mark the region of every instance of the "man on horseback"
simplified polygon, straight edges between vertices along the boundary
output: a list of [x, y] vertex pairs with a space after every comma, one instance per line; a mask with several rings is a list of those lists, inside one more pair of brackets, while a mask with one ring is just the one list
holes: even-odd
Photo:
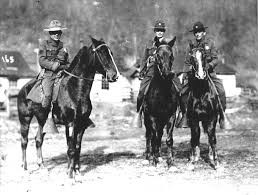
[[[187, 102], [189, 89], [189, 85], [188, 83], [189, 77], [193, 76], [191, 70], [192, 70], [193, 60], [192, 56], [191, 56], [193, 49], [199, 48], [203, 49], [206, 61], [205, 62], [205, 69], [209, 75], [212, 88], [218, 96], [219, 100], [218, 98], [221, 112], [219, 113], [223, 115], [226, 108], [226, 99], [224, 87], [222, 81], [216, 75], [215, 68], [218, 64], [219, 63], [217, 51], [214, 42], [211, 38], [206, 37], [206, 28], [201, 22], [197, 22], [193, 25], [193, 29], [188, 32], [193, 32], [195, 39], [190, 41], [188, 47], [186, 51], [185, 63], [188, 67], [189, 71], [187, 75], [186, 76], [185, 75], [183, 88], [181, 92], [184, 97], [184, 102], [185, 106], [187, 106]], [[220, 124], [221, 128], [224, 128], [224, 117], [220, 117]], [[189, 126], [185, 126], [183, 127], [187, 127]]]
[[[138, 96], [137, 99], [137, 112], [139, 111], [141, 107], [144, 100], [144, 98], [148, 91], [150, 83], [153, 77], [154, 73], [154, 68], [155, 58], [154, 56], [158, 47], [163, 44], [167, 44], [169, 40], [163, 37], [166, 30], [166, 26], [164, 22], [165, 21], [159, 20], [155, 22], [154, 28], [155, 36], [153, 40], [149, 40], [145, 48], [145, 49], [142, 61], [140, 68], [140, 75], [141, 83]], [[182, 87], [180, 81], [177, 76], [176, 76], [171, 72], [173, 76], [172, 81], [178, 91], [178, 95], [181, 90]], [[183, 103], [182, 105], [180, 102], [180, 106], [183, 116], [183, 118], [186, 118], [186, 110]]]
[[47, 28], [43, 29], [49, 33], [49, 39], [45, 40], [40, 43], [39, 50], [39, 65], [40, 65], [42, 69], [38, 78], [38, 79], [42, 79], [43, 96], [42, 107], [47, 108], [49, 108], [51, 104], [52, 98], [53, 88], [55, 79], [57, 76], [58, 72], [65, 69], [69, 66], [68, 55], [67, 49], [63, 47], [63, 43], [60, 39], [62, 34], [62, 31], [66, 29], [66, 28], [61, 25], [60, 21], [56, 20], [52, 20]]

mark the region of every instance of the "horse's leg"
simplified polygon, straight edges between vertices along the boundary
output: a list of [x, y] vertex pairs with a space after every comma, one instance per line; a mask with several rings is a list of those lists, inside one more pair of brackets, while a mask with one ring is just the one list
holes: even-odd
[[82, 138], [85, 131], [85, 127], [82, 127], [78, 133], [76, 138], [77, 140], [76, 139], [75, 154], [75, 170], [76, 172], [80, 172], [80, 160], [81, 146]]
[[200, 132], [199, 121], [194, 121], [196, 122], [192, 122], [195, 124], [191, 124], [191, 149], [190, 162], [193, 163], [198, 161], [200, 157], [200, 147], [199, 149], [200, 141]]
[[210, 127], [207, 131], [208, 135], [209, 145], [209, 156], [211, 163], [213, 160], [214, 164], [214, 168], [217, 169], [219, 165], [217, 151], [216, 142], [217, 144], [216, 135], [216, 125], [217, 119], [216, 119], [212, 121]]
[[72, 134], [73, 135], [69, 136], [68, 148], [67, 152], [68, 160], [68, 174], [69, 178], [72, 178], [73, 177], [74, 167], [74, 162], [75, 158], [74, 160], [75, 154], [75, 147], [76, 141], [75, 143], [75, 138], [77, 135], [76, 131], [76, 127], [74, 125]]
[[[65, 125], [65, 131], [67, 146], [67, 150], [69, 148], [70, 140], [71, 140], [70, 137], [69, 130], [69, 126], [67, 125]], [[71, 161], [70, 163], [70, 158], [68, 157], [67, 156], [68, 160], [68, 168], [69, 168]]]
[[152, 133], [151, 128], [151, 122], [148, 115], [146, 114], [144, 117], [144, 122], [146, 130], [145, 137], [146, 137], [146, 141], [145, 156], [146, 160], [149, 160], [150, 156], [151, 148], [151, 137]]
[[69, 137], [70, 139], [69, 134], [69, 126], [67, 125], [65, 125], [65, 132], [67, 144], [67, 148], [69, 145]]
[[151, 134], [151, 150], [150, 154], [151, 153], [150, 159], [151, 165], [152, 163], [155, 167], [157, 165], [158, 161], [158, 153], [159, 149], [158, 142], [158, 129], [159, 127], [157, 118], [150, 116], [150, 129], [152, 133]]
[[28, 143], [28, 136], [30, 123], [32, 119], [33, 116], [21, 116], [19, 113], [20, 126], [21, 140], [22, 156], [22, 166], [24, 170], [27, 170], [27, 166], [26, 151]]
[[84, 120], [78, 120], [77, 118], [77, 122], [74, 123], [73, 129], [72, 136], [69, 136], [69, 141], [67, 155], [68, 153], [68, 175], [71, 179], [73, 177], [75, 172], [78, 171], [79, 171], [80, 165], [80, 158], [81, 142], [83, 134], [85, 130], [84, 125]]
[[168, 167], [172, 166], [173, 164], [174, 166], [174, 162], [173, 145], [173, 130], [175, 125], [176, 117], [176, 113], [174, 113], [170, 118], [167, 124], [167, 137], [166, 141], [167, 147], [167, 151], [168, 155], [167, 160]]
[[36, 116], [38, 123], [39, 124], [37, 133], [35, 139], [36, 144], [37, 158], [37, 163], [39, 167], [45, 166], [43, 164], [42, 147], [44, 139], [45, 133], [46, 135], [45, 131], [43, 134], [43, 128], [46, 122], [48, 114], [47, 112], [38, 112]]
[[161, 157], [162, 150], [161, 152], [162, 137], [164, 132], [163, 130], [165, 125], [165, 122], [161, 121], [160, 120], [157, 124], [157, 157]]

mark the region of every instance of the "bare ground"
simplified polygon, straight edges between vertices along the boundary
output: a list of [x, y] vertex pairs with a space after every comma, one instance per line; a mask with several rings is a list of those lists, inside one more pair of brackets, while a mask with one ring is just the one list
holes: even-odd
[[[190, 129], [174, 129], [175, 168], [168, 169], [166, 165], [166, 146], [164, 141], [162, 147], [162, 159], [157, 167], [150, 166], [144, 159], [143, 154], [145, 147], [145, 129], [135, 128], [135, 106], [131, 104], [122, 104], [118, 106], [95, 103], [93, 109], [92, 118], [96, 124], [96, 128], [86, 130], [83, 140], [81, 158], [81, 174], [72, 179], [68, 179], [66, 173], [67, 162], [66, 151], [66, 141], [63, 127], [59, 128], [60, 134], [47, 133], [44, 141], [43, 152], [45, 168], [39, 170], [36, 163], [36, 151], [34, 138], [36, 134], [36, 125], [32, 124], [29, 137], [29, 143], [27, 151], [28, 171], [21, 170], [21, 156], [19, 126], [17, 119], [0, 118], [0, 194], [20, 193], [42, 194], [51, 193], [92, 193], [96, 194], [147, 193], [161, 193], [200, 194], [258, 194], [258, 123], [257, 119], [258, 111], [251, 110], [247, 105], [236, 111], [226, 114], [234, 126], [232, 130], [217, 130], [218, 150], [221, 167], [215, 171], [207, 162], [208, 151], [207, 136], [202, 132], [201, 141], [201, 159], [193, 171], [187, 167], [190, 145]], [[246, 102], [239, 102], [234, 104], [236, 108]]]

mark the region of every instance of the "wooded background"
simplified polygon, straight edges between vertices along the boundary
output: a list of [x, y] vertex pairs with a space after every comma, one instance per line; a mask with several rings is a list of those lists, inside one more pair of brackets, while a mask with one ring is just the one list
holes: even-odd
[[147, 41], [154, 36], [152, 27], [156, 19], [163, 19], [168, 27], [165, 36], [169, 38], [177, 36], [176, 50], [175, 55], [180, 56], [184, 51], [187, 46], [188, 39], [192, 38], [193, 34], [188, 32], [192, 27], [193, 23], [197, 21], [202, 21], [205, 25], [209, 27], [207, 31], [214, 39], [221, 55], [225, 57], [225, 63], [231, 65], [237, 72], [239, 86], [249, 87], [258, 89], [257, 44], [257, 0], [156, 0], [58, 0], [0, 0], [0, 50], [19, 50], [33, 69], [37, 61], [33, 50], [38, 47], [38, 38], [45, 39], [47, 34], [43, 31], [44, 27], [48, 25], [51, 20], [56, 19], [60, 20], [68, 28], [63, 35], [63, 40], [71, 52], [71, 60], [78, 51], [80, 47], [80, 40], [84, 40], [85, 45], [90, 45], [88, 34], [98, 38], [103, 38], [110, 46], [113, 52], [120, 71], [125, 72], [142, 56], [143, 49]]

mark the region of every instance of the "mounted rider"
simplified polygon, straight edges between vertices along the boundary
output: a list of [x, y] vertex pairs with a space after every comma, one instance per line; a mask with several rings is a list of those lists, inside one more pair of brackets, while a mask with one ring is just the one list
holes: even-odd
[[[168, 39], [164, 38], [164, 34], [167, 28], [163, 20], [157, 20], [153, 28], [155, 35], [154, 39], [148, 41], [146, 46], [145, 49], [142, 61], [140, 68], [140, 77], [138, 77], [142, 80], [140, 86], [139, 93], [137, 99], [137, 112], [139, 112], [141, 107], [144, 100], [145, 95], [147, 94], [150, 83], [154, 75], [154, 68], [153, 64], [155, 63], [155, 58], [154, 56], [158, 47], [163, 44], [167, 44], [169, 41]], [[178, 91], [178, 95], [180, 100], [180, 106], [182, 113], [183, 116], [181, 122], [186, 123], [186, 112], [185, 105], [181, 103], [180, 92], [182, 87], [179, 78], [174, 75], [172, 81]]]
[[51, 104], [54, 84], [55, 80], [60, 73], [60, 71], [61, 71], [69, 67], [69, 57], [67, 49], [63, 46], [63, 42], [61, 41], [60, 40], [62, 33], [66, 28], [62, 26], [61, 22], [57, 20], [52, 20], [49, 25], [43, 30], [48, 32], [49, 33], [49, 37], [48, 39], [41, 42], [39, 48], [39, 65], [40, 65], [42, 69], [38, 77], [39, 80], [41, 80], [41, 85], [43, 90], [43, 94], [42, 107], [46, 109], [50, 108]]
[[[192, 71], [193, 59], [191, 55], [193, 50], [194, 49], [198, 48], [202, 48], [203, 49], [206, 60], [205, 68], [204, 68], [208, 73], [210, 78], [213, 83], [211, 86], [215, 86], [216, 89], [213, 88], [214, 91], [217, 92], [220, 103], [219, 103], [221, 111], [220, 114], [224, 114], [224, 112], [226, 108], [226, 97], [224, 87], [221, 79], [218, 78], [215, 71], [215, 67], [217, 66], [219, 62], [217, 50], [214, 40], [208, 37], [206, 37], [206, 29], [209, 27], [205, 27], [201, 22], [197, 22], [193, 24], [193, 29], [189, 31], [193, 33], [195, 39], [189, 41], [189, 44], [186, 51], [185, 62], [186, 66], [187, 64], [188, 73], [184, 79], [184, 83], [183, 88], [181, 92], [184, 97], [184, 103], [187, 107], [187, 102], [189, 91], [189, 87], [188, 78], [192, 76]], [[224, 128], [224, 118], [220, 116], [220, 124], [221, 128]], [[187, 127], [189, 126], [185, 126], [183, 127]]]

